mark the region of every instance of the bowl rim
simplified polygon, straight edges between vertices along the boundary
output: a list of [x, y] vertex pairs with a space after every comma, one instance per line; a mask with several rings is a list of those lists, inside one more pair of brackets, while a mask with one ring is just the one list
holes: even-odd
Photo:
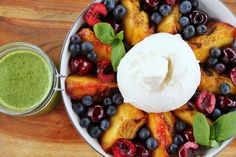
[[[62, 67], [63, 55], [65, 51], [66, 47], [66, 42], [71, 38], [69, 38], [72, 31], [72, 30], [81, 18], [83, 18], [83, 16], [89, 7], [90, 6], [98, 0], [92, 0], [82, 11], [77, 17], [74, 21], [71, 26], [67, 32], [67, 34], [63, 43], [60, 55], [59, 63], [60, 67], [59, 71], [61, 75], [62, 75], [66, 76], [60, 72], [62, 72]], [[62, 98], [66, 113], [71, 123], [78, 134], [85, 140], [88, 145], [96, 151], [99, 155], [103, 156], [103, 154], [95, 148], [95, 146], [88, 141], [79, 130], [74, 123], [71, 116], [70, 116], [69, 112], [70, 112], [67, 107], [65, 103], [66, 102], [63, 94], [62, 93]], [[233, 137], [223, 142], [219, 148], [215, 149], [213, 153], [212, 152], [212, 156], [216, 156], [218, 154], [225, 148], [230, 144], [231, 144], [235, 137]], [[222, 8], [223, 9], [233, 16], [235, 16], [230, 8], [226, 6], [223, 0], [215, 0]], [[66, 81], [61, 80], [64, 78], [60, 78], [60, 84], [62, 88], [62, 84]], [[207, 154], [203, 156], [205, 156], [206, 157], [211, 157]], [[65, 88], [64, 90], [61, 92], [65, 92]]]

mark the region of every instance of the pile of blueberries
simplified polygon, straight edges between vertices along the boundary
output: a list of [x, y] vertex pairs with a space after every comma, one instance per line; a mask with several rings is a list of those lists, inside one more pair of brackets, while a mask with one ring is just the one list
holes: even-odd
[[72, 57], [77, 57], [75, 56], [83, 55], [87, 56], [87, 58], [91, 61], [96, 62], [97, 56], [94, 50], [92, 49], [94, 49], [93, 45], [89, 42], [85, 42], [85, 41], [83, 42], [79, 36], [80, 35], [75, 34], [71, 36], [70, 41], [71, 42], [68, 50], [69, 50], [70, 53]]
[[101, 135], [103, 131], [107, 130], [110, 126], [109, 118], [114, 115], [116, 114], [118, 105], [122, 104], [123, 102], [123, 98], [121, 94], [120, 93], [116, 93], [111, 96], [112, 97], [107, 97], [102, 100], [101, 102], [99, 101], [95, 101], [93, 97], [89, 96], [84, 96], [81, 101], [72, 101], [73, 104], [72, 107], [75, 113], [77, 113], [80, 118], [79, 123], [82, 128], [86, 128], [87, 129], [90, 136], [94, 138], [99, 138]]
[[188, 39], [192, 38], [197, 35], [204, 35], [207, 31], [207, 27], [206, 25], [209, 19], [208, 14], [198, 9], [199, 4], [198, 0], [181, 0], [180, 2], [179, 11], [181, 12], [182, 16], [179, 21], [179, 22], [184, 29], [183, 30], [182, 34], [184, 39]]
[[[199, 2], [198, 0], [180, 0], [179, 10], [182, 15], [180, 19], [179, 20], [180, 25], [184, 28], [183, 29], [182, 35], [184, 39], [188, 39], [192, 38], [197, 35], [202, 35], [206, 33], [207, 31], [207, 27], [206, 25], [208, 21], [208, 14], [200, 10], [198, 10]], [[157, 25], [162, 21], [163, 17], [165, 17], [171, 14], [174, 7], [168, 4], [162, 3], [161, 4], [159, 0], [154, 0], [152, 1], [148, 0], [144, 0], [144, 6], [148, 6], [146, 10], [150, 13], [150, 20], [152, 24]]]
[[173, 144], [170, 145], [168, 151], [169, 154], [174, 154], [178, 153], [178, 151], [180, 147], [181, 146], [185, 143], [189, 141], [191, 142], [195, 142], [195, 141], [192, 128], [187, 128], [187, 126], [184, 122], [177, 120], [179, 121], [176, 121], [175, 125], [175, 129], [177, 133], [174, 135], [173, 140]]

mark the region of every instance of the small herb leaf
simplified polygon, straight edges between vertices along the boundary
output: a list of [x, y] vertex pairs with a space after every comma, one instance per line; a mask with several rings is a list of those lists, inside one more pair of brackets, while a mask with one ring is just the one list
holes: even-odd
[[220, 147], [221, 143], [220, 143], [215, 140], [210, 140], [210, 147], [217, 148], [215, 147]]
[[205, 116], [202, 113], [196, 112], [194, 116], [193, 125], [194, 136], [196, 140], [197, 143], [204, 146], [209, 146], [210, 142], [209, 140], [210, 136], [210, 127]]
[[236, 136], [236, 112], [231, 112], [229, 113], [224, 115], [217, 119], [213, 124], [213, 125], [215, 129], [215, 140], [219, 142], [221, 142], [230, 138]]
[[124, 31], [123, 30], [119, 32], [119, 33], [115, 36], [121, 40], [123, 40], [124, 36]]
[[119, 39], [115, 39], [112, 44], [112, 51], [111, 60], [114, 72], [115, 71], [117, 71], [117, 68], [119, 64], [121, 59], [122, 59], [125, 54], [125, 48], [123, 42]]
[[102, 43], [107, 44], [111, 44], [113, 41], [115, 37], [115, 33], [113, 28], [112, 27], [109, 23], [97, 23], [99, 24], [95, 24], [93, 28], [96, 36]]

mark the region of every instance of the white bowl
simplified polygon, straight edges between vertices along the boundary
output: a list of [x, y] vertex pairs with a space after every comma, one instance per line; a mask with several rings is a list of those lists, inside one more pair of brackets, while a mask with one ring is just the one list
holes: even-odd
[[[211, 17], [230, 24], [236, 27], [236, 19], [234, 15], [232, 13], [223, 3], [218, 0], [199, 0], [200, 4], [200, 9], [206, 11], [209, 15]], [[72, 109], [72, 105], [70, 97], [66, 94], [65, 90], [62, 93], [63, 98], [66, 110], [68, 115], [71, 120], [71, 121], [78, 133], [99, 153], [103, 156], [108, 157], [112, 156], [104, 152], [99, 143], [94, 139], [90, 137], [86, 130], [81, 127], [80, 127], [77, 114], [76, 115]], [[81, 25], [84, 23], [83, 16], [86, 11], [89, 7], [89, 5], [81, 14], [74, 23], [69, 31], [69, 32], [65, 40], [61, 54], [60, 74], [64, 75], [67, 77], [69, 74], [69, 66], [68, 68], [69, 56], [68, 47], [70, 42], [69, 37], [77, 32]], [[233, 138], [226, 141], [218, 148], [213, 149], [208, 149], [207, 151], [203, 152], [203, 156], [206, 157], [211, 157], [217, 154], [233, 140]], [[65, 89], [65, 78], [61, 78], [61, 89]], [[101, 0], [94, 0], [94, 2], [101, 2]]]

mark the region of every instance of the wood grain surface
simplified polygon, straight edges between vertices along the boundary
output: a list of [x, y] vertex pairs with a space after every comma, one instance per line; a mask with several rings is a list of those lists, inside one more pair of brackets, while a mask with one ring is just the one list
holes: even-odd
[[[75, 19], [91, 0], [0, 0], [0, 46], [12, 42], [22, 41], [25, 42], [29, 42], [39, 46], [49, 55], [58, 67], [60, 51], [64, 40], [68, 30]], [[10, 117], [0, 113], [0, 157], [96, 157], [101, 156], [96, 151], [91, 148], [75, 130], [72, 126], [65, 112], [62, 101], [56, 109], [50, 113], [43, 116], [33, 117]], [[232, 157], [236, 156], [236, 139], [234, 142], [218, 155], [218, 157]], [[230, 7], [236, 15], [236, 0], [225, 0], [224, 2]]]

